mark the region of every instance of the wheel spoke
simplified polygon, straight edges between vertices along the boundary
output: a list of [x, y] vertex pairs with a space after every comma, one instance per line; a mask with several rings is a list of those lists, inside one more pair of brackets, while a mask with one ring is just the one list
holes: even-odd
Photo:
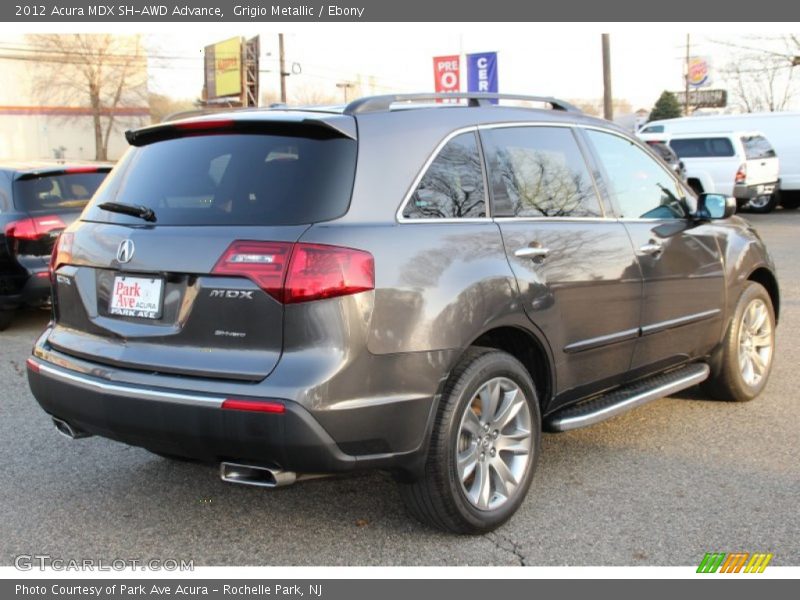
[[751, 351], [749, 356], [752, 364], [753, 370], [755, 375], [759, 378], [765, 373], [766, 369], [766, 364], [765, 362], [759, 353], [755, 351]]
[[479, 508], [486, 509], [489, 507], [489, 503], [491, 496], [491, 479], [487, 461], [480, 461], [475, 472], [475, 476], [469, 494], [471, 501]]
[[515, 477], [508, 467], [504, 460], [497, 454], [490, 463], [497, 476], [498, 484], [498, 492], [502, 493], [505, 497], [509, 497], [512, 494], [518, 483]]
[[754, 304], [753, 305], [753, 317], [750, 323], [750, 331], [754, 334], [758, 333], [767, 320], [767, 312], [764, 306]]
[[470, 406], [466, 412], [461, 425], [461, 432], [470, 434], [474, 438], [478, 438], [481, 433], [481, 429], [482, 425], [479, 418], [471, 408]]
[[772, 337], [771, 332], [767, 331], [753, 336], [752, 341], [754, 346], [758, 348], [771, 347], [772, 343]]
[[501, 393], [500, 381], [496, 379], [487, 383], [481, 390], [479, 394], [481, 401], [482, 417], [485, 422], [493, 421], [499, 405]]
[[499, 436], [495, 443], [495, 447], [498, 452], [509, 452], [515, 454], [526, 454], [530, 452], [530, 431], [518, 430], [513, 433]]
[[477, 463], [478, 462], [474, 451], [472, 447], [471, 447], [458, 455], [457, 463], [457, 467], [460, 480], [465, 483], [475, 470]]
[[501, 431], [510, 423], [519, 412], [525, 402], [525, 400], [519, 390], [515, 389], [504, 394], [504, 401], [494, 421], [493, 426]]

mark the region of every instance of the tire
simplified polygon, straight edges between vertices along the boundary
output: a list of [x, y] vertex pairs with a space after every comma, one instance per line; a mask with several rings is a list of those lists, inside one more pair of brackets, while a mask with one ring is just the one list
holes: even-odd
[[[749, 282], [741, 294], [721, 347], [712, 360], [712, 374], [702, 385], [703, 389], [714, 398], [727, 401], [742, 402], [750, 401], [761, 393], [767, 383], [773, 362], [775, 347], [775, 322], [774, 309], [769, 295], [763, 286], [754, 282]], [[764, 345], [758, 345], [758, 340], [762, 341]], [[758, 325], [763, 318], [763, 324]]]
[[8, 328], [13, 319], [14, 311], [10, 310], [0, 310], [0, 331], [3, 331]]
[[761, 196], [751, 199], [744, 207], [750, 212], [760, 214], [766, 214], [772, 212], [778, 204], [778, 196], [774, 193], [768, 196]]
[[[450, 532], [462, 534], [479, 534], [493, 530], [508, 520], [521, 505], [530, 486], [539, 453], [541, 433], [541, 419], [538, 398], [529, 373], [521, 363], [509, 354], [491, 349], [469, 349], [454, 370], [445, 386], [436, 415], [423, 476], [411, 483], [400, 484], [401, 493], [410, 514], [425, 524]], [[489, 412], [498, 418], [497, 429], [492, 429], [482, 415]], [[457, 453], [464, 457], [465, 473], [462, 478], [459, 474]], [[500, 419], [510, 406], [515, 409], [502, 426]], [[514, 447], [514, 451], [504, 450], [500, 446]]]

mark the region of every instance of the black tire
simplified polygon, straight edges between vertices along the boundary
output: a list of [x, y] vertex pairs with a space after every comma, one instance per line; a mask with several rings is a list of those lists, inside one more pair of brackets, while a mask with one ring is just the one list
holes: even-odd
[[[761, 393], [767, 383], [772, 366], [775, 348], [775, 320], [774, 309], [769, 294], [763, 286], [754, 282], [748, 282], [738, 301], [723, 342], [713, 358], [711, 376], [702, 385], [703, 390], [712, 397], [719, 400], [738, 402], [750, 401]], [[769, 327], [770, 351], [763, 373], [757, 382], [748, 382], [740, 364], [741, 346], [740, 334], [744, 325], [745, 313], [754, 302], [758, 306], [759, 300], [767, 309], [766, 321]]]
[[[767, 200], [760, 204], [766, 196], [752, 199], [745, 205], [745, 209], [750, 212], [760, 214], [766, 214], [771, 212], [778, 206], [778, 195], [774, 193], [769, 196]], [[758, 204], [754, 204], [753, 202], [758, 202]]]
[[0, 310], [0, 331], [3, 331], [8, 328], [13, 319], [14, 314], [14, 310]]
[[[530, 486], [539, 453], [541, 433], [541, 420], [539, 404], [534, 385], [528, 372], [520, 362], [507, 353], [491, 349], [477, 348], [468, 351], [453, 371], [445, 386], [436, 415], [423, 476], [417, 481], [400, 484], [401, 493], [410, 514], [425, 524], [450, 532], [462, 534], [479, 534], [493, 530], [508, 520], [521, 505]], [[519, 407], [516, 418], [529, 417], [530, 435], [523, 441], [530, 444], [526, 462], [514, 488], [506, 497], [494, 490], [491, 498], [503, 503], [494, 508], [479, 509], [469, 498], [458, 475], [456, 461], [456, 453], [463, 438], [462, 421], [469, 410], [474, 410], [476, 395], [486, 384], [493, 381], [502, 381], [522, 392], [528, 411]], [[487, 432], [483, 444], [477, 443], [474, 447], [476, 465], [473, 469], [474, 478], [480, 470], [496, 485], [499, 472], [492, 466], [504, 456], [513, 461], [518, 454], [502, 454], [502, 449], [495, 452], [494, 442], [490, 442], [491, 457], [485, 465], [479, 465], [477, 456], [486, 448], [486, 442], [493, 432]], [[503, 394], [495, 415], [502, 412], [499, 407], [510, 404], [509, 396]]]

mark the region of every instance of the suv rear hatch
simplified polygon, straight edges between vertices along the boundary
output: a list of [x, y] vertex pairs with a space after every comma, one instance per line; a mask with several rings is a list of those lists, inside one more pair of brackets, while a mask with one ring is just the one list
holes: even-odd
[[77, 223], [65, 233], [54, 257], [55, 325], [48, 342], [62, 352], [121, 367], [158, 372], [257, 381], [267, 376], [279, 361], [283, 341], [284, 289], [290, 262], [303, 254], [295, 243], [312, 223], [338, 218], [347, 211], [353, 186], [357, 144], [339, 117], [328, 117], [336, 126], [319, 119], [289, 121], [201, 119], [145, 129], [128, 135], [134, 146], [126, 155]]

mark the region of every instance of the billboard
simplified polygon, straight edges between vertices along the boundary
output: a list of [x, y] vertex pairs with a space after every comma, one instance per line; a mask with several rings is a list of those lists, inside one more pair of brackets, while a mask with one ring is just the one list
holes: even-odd
[[[467, 54], [468, 91], [473, 92], [494, 93], [498, 93], [498, 79], [497, 56], [497, 52], [486, 52], [482, 53]], [[494, 99], [492, 103], [498, 103]]]
[[448, 56], [433, 57], [434, 75], [434, 84], [436, 93], [452, 93], [460, 91], [460, 55], [452, 55]]
[[239, 36], [205, 47], [205, 63], [206, 95], [208, 100], [231, 96], [240, 96], [242, 92], [242, 40]]

